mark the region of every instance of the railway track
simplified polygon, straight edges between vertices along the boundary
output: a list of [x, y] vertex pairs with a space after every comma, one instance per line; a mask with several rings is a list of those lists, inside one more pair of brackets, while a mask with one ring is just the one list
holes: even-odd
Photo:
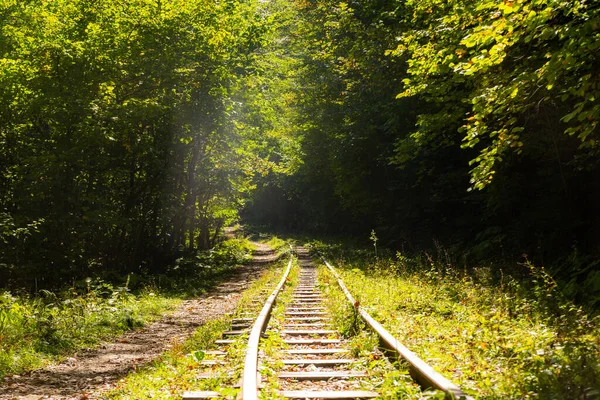
[[[230, 390], [185, 392], [183, 399], [230, 398], [237, 392], [237, 399], [250, 400], [277, 398], [300, 399], [367, 399], [384, 397], [377, 390], [377, 382], [381, 378], [367, 368], [369, 362], [353, 356], [352, 342], [344, 338], [333, 326], [332, 317], [326, 306], [324, 295], [319, 289], [317, 269], [306, 249], [300, 246], [296, 251], [299, 267], [294, 273], [292, 255], [278, 284], [270, 295], [264, 290], [252, 303], [256, 309], [248, 311], [245, 317], [233, 319], [231, 330], [224, 332], [224, 338], [216, 341], [217, 346], [245, 346], [245, 356], [240, 381]], [[445, 392], [447, 399], [472, 399], [403, 346], [363, 309], [355, 301], [332, 266], [323, 260], [336, 280], [355, 312], [378, 337], [382, 350], [377, 357], [401, 358], [407, 363], [411, 375], [423, 388], [432, 388]], [[222, 359], [204, 361], [205, 365], [218, 363], [225, 364], [229, 353], [225, 348], [207, 353]], [[274, 307], [279, 297], [280, 301], [274, 315]], [[240, 365], [229, 365], [230, 369], [240, 368]], [[199, 376], [211, 379], [210, 373]]]

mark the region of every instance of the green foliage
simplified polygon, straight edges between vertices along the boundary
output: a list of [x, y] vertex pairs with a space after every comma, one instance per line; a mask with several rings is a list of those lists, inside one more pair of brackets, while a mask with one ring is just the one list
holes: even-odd
[[252, 73], [252, 53], [261, 46], [267, 27], [256, 1], [201, 2], [136, 0], [119, 5], [111, 1], [54, 0], [26, 2], [3, 2], [0, 8], [0, 197], [0, 230], [3, 242], [10, 234], [9, 248], [0, 255], [0, 280], [33, 289], [35, 278], [40, 287], [59, 286], [72, 279], [112, 271], [122, 273], [147, 271], [161, 272], [186, 250], [209, 249], [216, 244], [222, 228], [237, 218], [237, 211], [250, 184], [245, 170], [252, 154], [246, 151], [252, 141], [236, 123], [239, 104], [234, 100], [241, 77]]
[[[472, 266], [481, 262], [514, 262], [524, 252], [537, 264], [546, 265], [560, 283], [569, 282], [573, 288], [597, 279], [590, 272], [597, 256], [600, 221], [594, 205], [600, 201], [600, 168], [597, 143], [598, 101], [598, 8], [588, 2], [464, 0], [399, 2], [375, 0], [341, 2], [321, 0], [306, 2], [270, 2], [270, 8], [284, 16], [270, 34], [276, 39], [257, 58], [269, 66], [259, 91], [264, 101], [247, 125], [279, 132], [280, 144], [295, 139], [296, 158], [276, 145], [270, 169], [259, 179], [244, 215], [256, 223], [287, 230], [302, 229], [316, 233], [350, 233], [364, 238], [374, 228], [381, 242], [405, 253], [434, 250], [439, 242]], [[564, 262], [575, 247], [581, 256], [578, 262]], [[265, 99], [274, 99], [278, 107], [268, 105]]]
[[456, 384], [479, 398], [580, 398], [587, 395], [593, 398], [600, 389], [597, 384], [600, 376], [597, 360], [600, 353], [598, 345], [598, 319], [564, 298], [547, 272], [528, 262], [525, 266], [529, 276], [523, 281], [504, 275], [499, 282], [494, 279], [490, 268], [477, 268], [472, 275], [453, 267], [443, 259], [425, 258], [415, 261], [421, 264], [420, 271], [405, 265], [405, 256], [398, 260], [382, 256], [376, 263], [365, 253], [346, 248], [343, 258], [336, 259], [336, 265], [340, 267], [345, 282], [353, 294], [360, 297], [362, 305], [406, 346]]
[[[596, 126], [600, 117], [600, 107], [596, 99], [600, 88], [593, 76], [597, 75], [596, 58], [600, 42], [598, 9], [584, 1], [567, 2], [543, 1], [459, 1], [448, 2], [442, 7], [431, 7], [435, 2], [408, 1], [405, 5], [408, 29], [401, 36], [399, 45], [391, 53], [408, 59], [408, 77], [404, 79], [405, 87], [399, 97], [413, 96], [417, 95], [438, 106], [439, 112], [423, 113], [417, 130], [412, 137], [430, 136], [427, 126], [435, 126], [448, 117], [449, 103], [461, 103], [467, 105], [467, 111], [450, 117], [460, 120], [464, 147], [479, 146], [479, 155], [472, 160], [472, 186], [480, 190], [489, 184], [497, 172], [499, 163], [508, 158], [507, 152], [520, 152], [536, 128], [535, 119], [547, 119], [548, 125], [555, 124], [565, 133], [577, 137], [583, 154], [597, 151]], [[437, 32], [433, 37], [428, 32]]]
[[178, 299], [167, 298], [148, 290], [138, 296], [131, 295], [127, 287], [115, 287], [103, 281], [89, 279], [78, 288], [74, 287], [65, 293], [57, 294], [44, 290], [36, 298], [16, 297], [7, 292], [3, 292], [0, 297], [0, 376], [24, 372], [54, 361], [76, 349], [92, 346], [116, 334], [139, 327], [172, 309], [179, 303]]
[[174, 278], [181, 277], [186, 277], [207, 278], [219, 271], [228, 269], [248, 261], [251, 257], [252, 245], [246, 238], [240, 239], [229, 239], [218, 244], [209, 250], [190, 252], [175, 260], [174, 265], [167, 268], [167, 276]]
[[163, 273], [154, 273], [147, 271], [139, 275], [132, 275], [132, 280], [136, 288], [150, 286], [174, 296], [197, 296], [203, 294], [216, 283], [235, 273], [235, 269], [248, 261], [253, 247], [249, 240], [242, 238], [226, 239], [209, 250], [187, 252], [182, 252], [180, 257], [175, 260], [173, 264], [166, 267]]
[[[218, 246], [223, 228], [237, 220], [240, 208], [248, 219], [282, 228], [354, 233], [365, 239], [370, 230], [377, 231], [376, 256], [381, 259], [381, 244], [391, 245], [403, 255], [402, 268], [418, 269], [423, 266], [404, 256], [445, 245], [467, 265], [516, 259], [525, 251], [534, 265], [543, 265], [565, 295], [591, 305], [599, 302], [600, 274], [596, 272], [600, 221], [596, 205], [600, 200], [597, 124], [600, 117], [598, 67], [600, 14], [594, 2], [538, 0], [366, 1], [232, 1], [134, 0], [121, 5], [107, 0], [9, 1], [0, 4], [0, 279], [2, 285], [31, 292], [64, 286], [89, 276], [115, 281], [124, 276], [180, 290], [183, 277], [197, 272], [196, 287], [229, 269], [221, 268], [247, 251]], [[443, 278], [448, 270], [435, 268], [426, 272]]]
[[271, 236], [269, 240], [265, 242], [268, 246], [275, 250], [280, 251], [284, 251], [289, 250], [289, 242], [280, 238], [276, 236]]

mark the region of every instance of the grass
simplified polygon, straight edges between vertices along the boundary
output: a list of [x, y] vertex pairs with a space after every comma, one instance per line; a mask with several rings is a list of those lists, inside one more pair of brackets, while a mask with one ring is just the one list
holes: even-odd
[[[209, 322], [198, 329], [195, 334], [184, 342], [176, 344], [158, 359], [121, 379], [116, 388], [104, 396], [110, 399], [137, 399], [144, 398], [165, 399], [180, 398], [184, 391], [204, 390], [220, 392], [226, 399], [234, 399], [240, 390], [232, 387], [240, 381], [243, 370], [247, 335], [236, 337], [235, 342], [228, 347], [224, 365], [200, 365], [201, 361], [210, 359], [215, 356], [208, 355], [205, 351], [216, 349], [215, 340], [221, 338], [223, 332], [230, 329], [232, 319], [244, 312], [252, 312], [258, 314], [261, 306], [252, 303], [253, 299], [265, 300], [278, 282], [282, 273], [282, 266], [287, 264], [288, 259], [283, 259], [272, 266], [243, 293], [233, 314]], [[209, 378], [204, 377], [207, 373], [211, 374]], [[267, 288], [266, 292], [260, 291]]]
[[[144, 277], [130, 276], [120, 287], [98, 278], [81, 281], [60, 292], [41, 290], [35, 295], [16, 296], [7, 291], [0, 291], [0, 378], [8, 374], [18, 374], [35, 369], [56, 361], [80, 349], [93, 347], [101, 342], [115, 337], [128, 330], [139, 328], [176, 308], [180, 303], [182, 298], [200, 295], [233, 272], [234, 267], [245, 260], [251, 247], [249, 240], [236, 238], [225, 241], [211, 251], [183, 257], [161, 277]], [[132, 286], [136, 287], [135, 294], [130, 290]]]
[[115, 288], [103, 282], [90, 282], [90, 289], [84, 293], [72, 292], [67, 295], [58, 296], [50, 292], [46, 292], [34, 298], [16, 297], [7, 292], [0, 294], [0, 377], [9, 374], [17, 374], [40, 367], [55, 361], [77, 349], [91, 347], [124, 331], [140, 327], [175, 308], [180, 303], [180, 299], [163, 297], [147, 289], [137, 296], [128, 292], [125, 287]]
[[494, 280], [489, 269], [481, 268], [469, 273], [440, 260], [410, 260], [399, 255], [395, 258], [381, 255], [376, 259], [373, 252], [344, 249], [344, 258], [331, 247], [315, 242], [315, 247], [330, 254], [349, 289], [365, 308], [405, 345], [441, 373], [469, 393], [480, 399], [532, 398], [555, 399], [600, 399], [600, 334], [598, 318], [562, 298], [551, 278], [544, 271], [529, 264], [530, 282], [524, 282], [505, 276], [499, 282]]
[[283, 252], [289, 250], [289, 245], [295, 241], [291, 240], [292, 239], [285, 240], [273, 235], [274, 236], [268, 236], [268, 239], [261, 239], [261, 243], [262, 242], [266, 244], [270, 247], [278, 252]]
[[443, 399], [443, 393], [431, 392], [423, 392], [412, 379], [409, 374], [407, 365], [403, 361], [393, 362], [384, 357], [379, 346], [379, 338], [367, 328], [353, 306], [348, 301], [334, 277], [327, 268], [322, 265], [319, 269], [319, 282], [326, 299], [325, 303], [332, 316], [334, 326], [342, 336], [348, 338], [350, 342], [350, 355], [358, 360], [353, 368], [369, 371], [369, 382], [361, 389], [376, 391], [380, 393], [382, 399], [421, 399], [426, 398], [431, 399], [438, 398]]
[[263, 389], [260, 392], [261, 399], [283, 399], [283, 396], [279, 395], [280, 383], [277, 374], [282, 370], [284, 365], [281, 361], [283, 357], [282, 349], [287, 348], [287, 346], [278, 332], [284, 328], [285, 313], [286, 305], [292, 299], [293, 289], [297, 285], [299, 277], [299, 269], [297, 259], [298, 258], [294, 257], [293, 263], [285, 285], [279, 294], [272, 310], [267, 331], [266, 330], [267, 337], [262, 339], [259, 344], [260, 350], [264, 355], [259, 362], [259, 371], [261, 375], [265, 380]]

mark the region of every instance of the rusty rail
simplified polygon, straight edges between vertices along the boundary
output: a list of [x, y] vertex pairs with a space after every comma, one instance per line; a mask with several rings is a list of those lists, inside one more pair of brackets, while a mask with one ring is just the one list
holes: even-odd
[[[252, 327], [248, 341], [246, 353], [242, 383], [242, 399], [247, 400], [258, 400], [258, 381], [257, 377], [258, 363], [258, 354], [260, 338], [267, 326], [272, 308], [278, 295], [285, 284], [291, 269], [293, 258], [293, 254], [291, 253], [289, 262], [281, 280], [278, 285], [266, 301], [260, 313]], [[293, 250], [290, 245], [290, 251], [294, 251]]]
[[473, 400], [473, 398], [465, 393], [456, 385], [444, 377], [407, 348], [378, 322], [372, 317], [357, 303], [352, 295], [333, 266], [322, 257], [324, 263], [334, 276], [348, 300], [357, 311], [370, 328], [378, 334], [386, 348], [396, 353], [409, 364], [409, 370], [412, 377], [421, 385], [426, 388], [432, 388], [446, 392], [446, 399], [452, 399]]

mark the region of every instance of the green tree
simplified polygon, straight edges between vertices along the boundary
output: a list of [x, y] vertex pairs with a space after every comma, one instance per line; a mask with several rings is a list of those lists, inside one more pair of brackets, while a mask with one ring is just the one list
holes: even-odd
[[213, 245], [222, 226], [235, 218], [240, 192], [248, 183], [242, 170], [248, 141], [234, 123], [234, 97], [240, 77], [252, 71], [252, 53], [263, 43], [263, 17], [255, 1], [206, 2], [138, 0], [120, 4], [111, 1], [54, 0], [50, 1], [4, 2], [0, 11], [0, 114], [0, 180], [0, 209], [18, 229], [34, 223], [38, 230], [2, 254], [3, 273], [13, 277], [43, 278], [49, 284], [104, 271], [160, 271], [184, 249], [205, 249]]

